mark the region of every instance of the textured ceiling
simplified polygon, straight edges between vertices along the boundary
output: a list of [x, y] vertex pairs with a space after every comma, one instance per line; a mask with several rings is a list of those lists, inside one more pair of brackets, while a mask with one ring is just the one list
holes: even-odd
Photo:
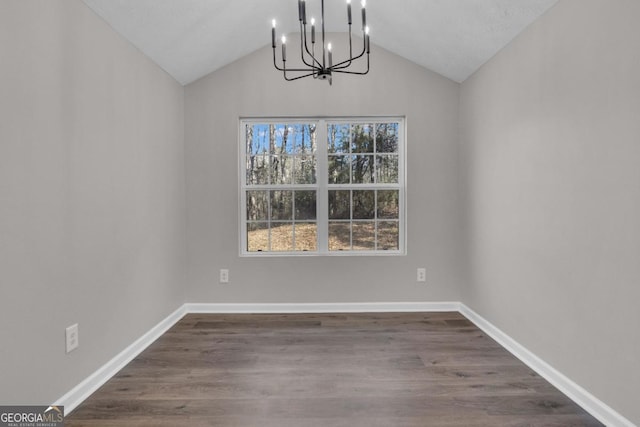
[[[82, 0], [116, 30], [182, 84], [188, 84], [270, 43], [271, 19], [278, 18], [278, 33], [298, 31], [297, 0]], [[462, 82], [507, 44], [525, 28], [559, 0], [369, 0], [367, 4], [367, 22], [371, 29], [371, 42], [457, 82]], [[327, 31], [346, 31], [346, 4], [344, 0], [325, 0]], [[308, 15], [319, 17], [320, 0], [307, 0]], [[354, 29], [359, 27], [359, 0], [353, 0]]]

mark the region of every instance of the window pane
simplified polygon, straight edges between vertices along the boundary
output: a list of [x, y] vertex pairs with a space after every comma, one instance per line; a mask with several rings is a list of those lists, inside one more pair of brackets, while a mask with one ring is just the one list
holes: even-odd
[[375, 219], [375, 191], [371, 190], [366, 190], [364, 191], [353, 191], [353, 219]]
[[329, 250], [331, 251], [350, 250], [351, 246], [350, 241], [350, 222], [329, 222]]
[[268, 220], [268, 191], [246, 191], [246, 199], [247, 213], [246, 219], [249, 221]]
[[355, 222], [352, 224], [353, 236], [353, 250], [375, 250], [375, 222], [371, 221], [372, 222]]
[[293, 211], [292, 191], [271, 191], [271, 220], [293, 220]]
[[382, 123], [376, 125], [376, 152], [381, 153], [398, 153], [398, 123]]
[[374, 183], [374, 178], [373, 155], [359, 155], [357, 156], [353, 156], [352, 169], [352, 182], [355, 184], [370, 183]]
[[269, 249], [268, 245], [269, 241], [269, 230], [268, 223], [264, 222], [258, 223], [251, 223], [247, 224], [247, 250], [251, 252], [268, 251]]
[[271, 156], [271, 184], [291, 184], [292, 180], [293, 160], [290, 156], [282, 155], [284, 156]]
[[350, 190], [333, 190], [328, 192], [329, 206], [329, 219], [351, 219], [350, 212], [351, 203], [350, 196]]
[[248, 156], [254, 156], [260, 154], [269, 154], [269, 125], [261, 124], [255, 125], [246, 125], [246, 152]]
[[314, 155], [317, 147], [316, 134], [316, 128], [315, 124], [298, 124], [294, 125], [290, 125], [291, 138], [293, 141], [294, 150], [295, 154], [303, 154]]
[[398, 155], [376, 155], [376, 175], [377, 183], [398, 183]]
[[377, 219], [399, 219], [399, 190], [377, 190]]
[[351, 156], [329, 156], [328, 161], [328, 184], [348, 184], [350, 181]]
[[293, 159], [294, 163], [293, 170], [294, 168], [294, 183], [299, 184], [316, 184], [316, 157], [309, 155], [298, 155]]
[[316, 223], [297, 223], [294, 225], [295, 235], [295, 251], [317, 251], [317, 227]]
[[397, 222], [378, 222], [378, 250], [399, 250], [399, 227]]
[[247, 184], [252, 185], [265, 185], [269, 183], [269, 154], [261, 155], [255, 155], [247, 158]]
[[276, 124], [271, 126], [271, 131], [273, 132], [271, 135], [271, 141], [270, 150], [271, 154], [275, 154], [284, 155], [289, 154], [293, 152], [293, 145], [294, 143], [290, 133], [290, 126], [283, 124]]
[[270, 238], [271, 247], [271, 251], [293, 251], [293, 223], [272, 223], [271, 233]]
[[336, 124], [327, 126], [328, 134], [328, 145], [327, 149], [329, 154], [336, 153], [349, 153], [349, 146], [350, 142], [349, 133], [349, 125]]
[[316, 191], [295, 191], [295, 220], [316, 220]]
[[352, 131], [352, 153], [373, 153], [374, 149], [373, 126], [372, 124], [354, 124], [351, 129]]

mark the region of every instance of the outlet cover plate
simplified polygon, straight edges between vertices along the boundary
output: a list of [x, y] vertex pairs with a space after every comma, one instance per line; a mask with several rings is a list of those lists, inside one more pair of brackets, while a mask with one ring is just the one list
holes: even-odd
[[219, 282], [222, 283], [229, 283], [229, 270], [227, 269], [221, 269], [220, 272]]
[[78, 324], [74, 324], [66, 328], [66, 353], [71, 352], [79, 346], [79, 333]]

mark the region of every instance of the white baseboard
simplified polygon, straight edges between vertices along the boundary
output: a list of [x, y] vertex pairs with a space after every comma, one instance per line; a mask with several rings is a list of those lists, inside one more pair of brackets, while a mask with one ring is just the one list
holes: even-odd
[[250, 304], [240, 304], [190, 303], [185, 304], [187, 313], [312, 313], [355, 313], [378, 312], [434, 312], [459, 311], [459, 302], [393, 302], [391, 303], [281, 303], [266, 304], [262, 303]]
[[554, 368], [488, 321], [461, 302], [459, 312], [467, 318], [504, 348], [524, 363], [589, 413], [607, 426], [614, 427], [636, 427], [633, 423]]
[[63, 405], [65, 409], [65, 414], [69, 414], [86, 399], [99, 388], [116, 374], [125, 366], [176, 323], [185, 315], [185, 306], [183, 305], [168, 316], [105, 364], [63, 396], [56, 401], [55, 405]]
[[318, 303], [290, 304], [227, 304], [205, 303], [187, 303], [183, 305], [120, 353], [55, 402], [59, 405], [64, 405], [66, 414], [70, 413], [87, 398], [176, 323], [186, 314], [194, 313], [334, 313], [395, 312], [441, 312], [454, 311], [459, 312], [516, 357], [557, 388], [598, 420], [611, 427], [637, 427], [633, 423], [548, 364], [461, 302], [395, 302], [391, 303]]

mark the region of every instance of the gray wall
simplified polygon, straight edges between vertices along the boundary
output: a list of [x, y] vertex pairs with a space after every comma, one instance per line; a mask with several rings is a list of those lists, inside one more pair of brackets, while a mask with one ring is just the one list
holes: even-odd
[[[186, 87], [185, 98], [185, 132], [188, 204], [189, 301], [262, 303], [269, 302], [351, 302], [459, 300], [463, 274], [458, 259], [461, 249], [459, 202], [457, 191], [458, 92], [459, 85], [373, 45], [371, 73], [364, 77], [337, 75], [331, 87], [325, 82], [306, 79], [287, 83], [271, 65], [270, 45]], [[406, 115], [408, 140], [408, 255], [400, 257], [368, 257], [240, 258], [238, 244], [238, 121], [241, 116], [382, 115]], [[226, 285], [217, 284], [219, 268], [229, 268], [231, 282]], [[416, 267], [427, 267], [428, 284], [416, 283]]]
[[[183, 140], [183, 88], [121, 38], [78, 0], [32, 0], [28, 1], [0, 1], [0, 243], [0, 403], [5, 404], [44, 404], [53, 402], [182, 304], [185, 277], [186, 235]], [[65, 355], [64, 328], [78, 321], [80, 330], [80, 348]]]
[[638, 405], [640, 345], [640, 309], [640, 119], [640, 3], [636, 0], [563, 0], [461, 86], [462, 141], [465, 155], [462, 169], [468, 196], [468, 230], [472, 280], [462, 298], [468, 305], [560, 371], [639, 425], [640, 409]]

